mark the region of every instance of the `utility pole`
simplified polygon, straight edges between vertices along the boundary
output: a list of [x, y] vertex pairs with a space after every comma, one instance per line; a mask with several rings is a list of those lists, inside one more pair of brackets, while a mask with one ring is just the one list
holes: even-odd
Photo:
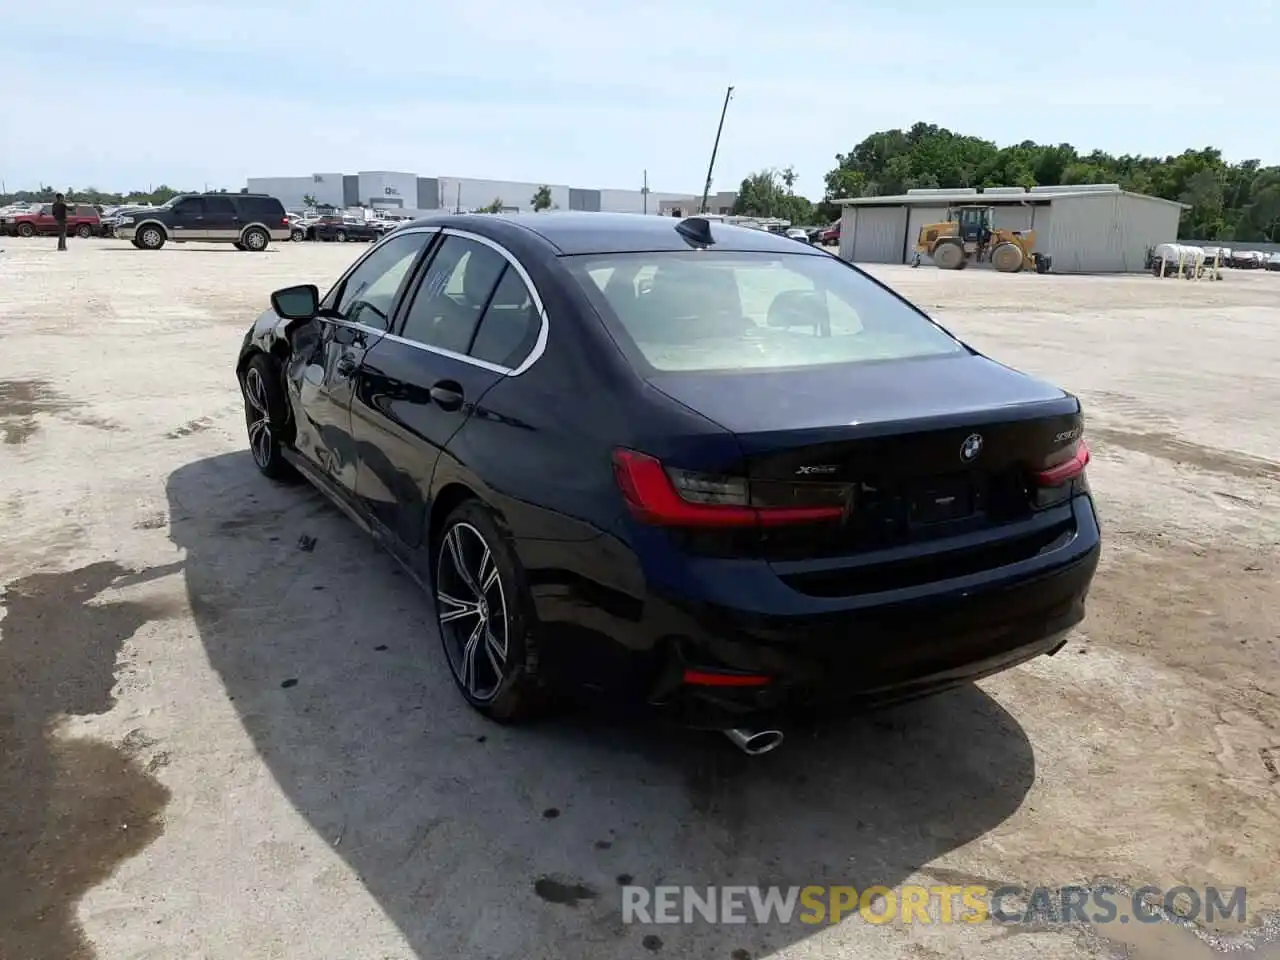
[[712, 181], [714, 166], [728, 105], [734, 91], [734, 86], [728, 86], [711, 155], [707, 176], [699, 212], [706, 213], [709, 194]]
[[649, 189], [647, 177], [647, 168], [643, 173], [643, 185], [641, 190], [643, 202], [643, 213], [647, 215], [648, 209], [648, 201]]

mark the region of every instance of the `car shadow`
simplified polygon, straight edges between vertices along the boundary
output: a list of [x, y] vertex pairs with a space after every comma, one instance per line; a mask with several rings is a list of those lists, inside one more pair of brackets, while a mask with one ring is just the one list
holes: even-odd
[[748, 759], [720, 736], [602, 720], [579, 712], [527, 728], [495, 725], [470, 710], [455, 691], [436, 641], [429, 600], [351, 521], [305, 485], [275, 485], [258, 474], [247, 452], [194, 461], [168, 478], [170, 537], [185, 553], [186, 588], [200, 638], [266, 768], [308, 823], [342, 857], [419, 957], [471, 955], [494, 958], [540, 956], [551, 943], [558, 958], [633, 956], [643, 947], [705, 957], [760, 956], [817, 932], [806, 924], [630, 925], [623, 923], [620, 884], [896, 886], [924, 865], [991, 830], [1016, 810], [1035, 778], [1032, 748], [1016, 720], [975, 686], [790, 739], [774, 754]]

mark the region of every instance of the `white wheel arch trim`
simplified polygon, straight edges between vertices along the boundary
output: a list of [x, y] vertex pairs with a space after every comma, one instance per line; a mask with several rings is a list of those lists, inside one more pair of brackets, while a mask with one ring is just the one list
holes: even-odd
[[161, 221], [150, 219], [134, 225], [134, 237], [139, 238], [142, 232], [148, 227], [155, 227], [161, 230], [164, 237], [168, 239], [169, 233], [168, 229]]

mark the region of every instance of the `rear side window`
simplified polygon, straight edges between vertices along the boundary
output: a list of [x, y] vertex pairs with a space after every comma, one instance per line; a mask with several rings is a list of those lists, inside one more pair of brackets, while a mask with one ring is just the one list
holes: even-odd
[[475, 336], [469, 354], [477, 359], [509, 368], [516, 368], [535, 346], [540, 327], [540, 319], [535, 309], [530, 292], [520, 275], [514, 268], [507, 266], [495, 290]]
[[486, 245], [459, 236], [446, 236], [425, 271], [406, 314], [402, 334], [406, 338], [422, 344], [460, 354], [467, 354], [483, 313], [507, 265], [505, 258]]
[[74, 212], [76, 216], [83, 218], [90, 218], [98, 216], [98, 212], [94, 207], [87, 205], [82, 205], [76, 207]]
[[206, 216], [218, 216], [222, 217], [235, 215], [235, 208], [231, 200], [225, 197], [206, 197], [204, 200]]
[[253, 220], [280, 220], [284, 218], [285, 213], [282, 203], [276, 198], [267, 198], [243, 197], [240, 201], [244, 217]]
[[661, 371], [682, 371], [789, 368], [965, 353], [966, 348], [902, 300], [835, 258], [801, 253], [687, 251], [576, 256], [563, 258], [636, 366]]

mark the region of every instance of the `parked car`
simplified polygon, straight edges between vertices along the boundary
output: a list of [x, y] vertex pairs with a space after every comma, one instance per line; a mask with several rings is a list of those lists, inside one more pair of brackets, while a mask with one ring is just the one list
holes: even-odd
[[958, 340], [897, 294], [851, 264], [781, 237], [704, 220], [566, 212], [556, 215], [437, 215], [396, 231], [355, 261], [326, 294], [308, 283], [275, 291], [271, 307], [247, 329], [236, 360], [252, 460], [265, 476], [283, 480], [300, 474], [358, 519], [433, 595], [444, 656], [463, 699], [488, 717], [517, 721], [568, 691], [664, 712], [691, 726], [722, 730], [749, 754], [777, 747], [791, 717], [841, 713], [946, 689], [1059, 650], [1083, 615], [1101, 539], [1087, 478], [1082, 408], [1074, 395], [987, 358]]
[[110, 207], [104, 210], [101, 216], [101, 236], [114, 237], [116, 229], [125, 216], [135, 216], [155, 208], [150, 205], [119, 205], [121, 206]]
[[1280, 271], [1280, 253], [1275, 253], [1270, 255], [1266, 264], [1266, 269], [1269, 271]]
[[841, 231], [841, 221], [837, 220], [833, 224], [819, 231], [817, 243], [826, 246], [838, 245], [840, 241]]
[[290, 240], [300, 242], [305, 240], [314, 239], [314, 235], [308, 231], [318, 220], [320, 215], [304, 213], [300, 214], [292, 213], [287, 215], [290, 228]]
[[309, 239], [340, 242], [355, 241], [373, 241], [380, 238], [383, 231], [370, 221], [337, 215], [321, 216], [308, 230]]
[[289, 241], [291, 233], [289, 221], [280, 200], [265, 194], [204, 193], [178, 195], [163, 205], [120, 217], [115, 228], [116, 235], [131, 242], [140, 249], [157, 250], [167, 242], [198, 242], [229, 243], [242, 250], [264, 251], [271, 241]]
[[1232, 251], [1227, 262], [1228, 266], [1237, 269], [1259, 269], [1265, 266], [1265, 257], [1260, 251], [1244, 250], [1237, 249]]
[[[47, 203], [7, 214], [0, 221], [0, 227], [6, 235], [24, 237], [57, 235], [58, 225], [52, 214], [52, 204]], [[87, 204], [68, 204], [66, 225], [68, 235], [86, 238], [99, 234], [101, 221], [96, 208]]]
[[808, 233], [802, 228], [788, 228], [785, 233], [787, 238], [805, 243], [810, 243]]

